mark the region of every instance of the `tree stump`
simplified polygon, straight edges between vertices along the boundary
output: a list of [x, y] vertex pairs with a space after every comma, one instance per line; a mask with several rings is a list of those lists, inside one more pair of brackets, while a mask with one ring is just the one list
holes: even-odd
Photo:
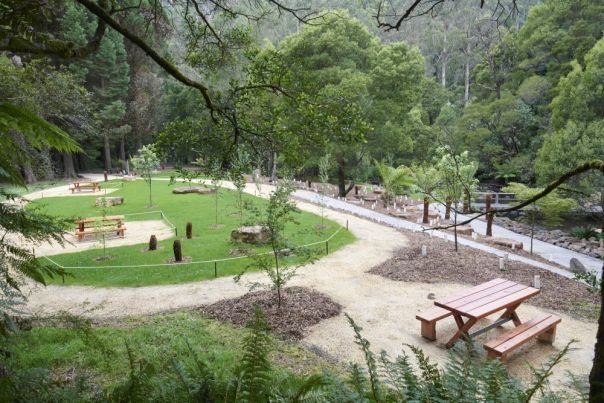
[[180, 240], [175, 240], [173, 244], [174, 261], [177, 262], [182, 262], [182, 253], [181, 244]]
[[254, 226], [241, 227], [231, 232], [231, 240], [237, 242], [241, 242], [253, 244], [265, 243], [269, 240], [270, 234], [268, 229], [259, 225]]
[[153, 251], [157, 250], [157, 239], [155, 235], [151, 235], [149, 241], [149, 245], [148, 247], [149, 251]]

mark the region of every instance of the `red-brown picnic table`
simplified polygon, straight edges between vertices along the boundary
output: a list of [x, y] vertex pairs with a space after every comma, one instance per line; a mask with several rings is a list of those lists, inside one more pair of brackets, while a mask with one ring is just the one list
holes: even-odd
[[76, 220], [75, 222], [78, 226], [78, 230], [83, 232], [85, 228], [86, 224], [92, 223], [101, 220], [105, 222], [109, 222], [116, 221], [118, 224], [118, 228], [121, 224], [121, 220], [122, 222], [125, 218], [125, 216], [121, 215], [114, 215], [116, 216], [94, 217], [90, 217], [82, 219]]
[[[452, 296], [436, 300], [434, 305], [451, 311], [458, 327], [457, 331], [446, 344], [448, 348], [452, 347], [459, 338], [478, 335], [511, 320], [516, 327], [522, 323], [515, 311], [521, 303], [539, 294], [541, 290], [505, 279], [498, 278], [465, 290]], [[492, 324], [470, 334], [470, 330], [479, 320], [503, 310], [504, 311], [500, 318]]]

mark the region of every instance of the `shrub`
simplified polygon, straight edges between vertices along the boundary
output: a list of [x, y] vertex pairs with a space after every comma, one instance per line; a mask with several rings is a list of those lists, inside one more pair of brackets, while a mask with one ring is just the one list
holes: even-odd
[[588, 239], [593, 237], [594, 238], [598, 237], [598, 234], [593, 227], [589, 226], [579, 226], [572, 228], [570, 231], [571, 235], [577, 238], [582, 239]]
[[177, 262], [181, 262], [182, 260], [182, 253], [181, 244], [180, 240], [175, 240], [173, 244], [174, 261]]

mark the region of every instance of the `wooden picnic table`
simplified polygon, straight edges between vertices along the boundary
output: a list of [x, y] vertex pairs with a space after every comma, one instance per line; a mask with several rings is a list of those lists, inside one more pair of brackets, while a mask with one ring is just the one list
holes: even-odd
[[[515, 326], [520, 326], [522, 322], [515, 311], [523, 302], [539, 294], [541, 290], [505, 279], [498, 278], [465, 290], [452, 296], [436, 300], [434, 304], [451, 312], [458, 327], [457, 331], [446, 344], [448, 348], [452, 347], [459, 338], [478, 335], [512, 320]], [[472, 333], [469, 332], [479, 320], [500, 311], [504, 311], [498, 320], [486, 327]]]
[[101, 187], [98, 181], [76, 181], [71, 183], [70, 189], [73, 194], [77, 189], [77, 191], [81, 191], [85, 189], [89, 189], [93, 191], [94, 192], [101, 189]]
[[104, 222], [117, 222], [118, 226], [120, 226], [122, 221], [126, 218], [122, 215], [113, 215], [115, 216], [95, 217], [89, 217], [77, 220], [75, 222], [78, 226], [78, 230], [83, 232], [86, 228], [86, 224], [94, 223], [100, 220]]

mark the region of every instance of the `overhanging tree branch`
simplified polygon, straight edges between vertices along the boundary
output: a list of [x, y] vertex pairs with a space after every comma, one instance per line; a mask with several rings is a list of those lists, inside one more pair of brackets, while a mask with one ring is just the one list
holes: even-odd
[[103, 8], [91, 0], [75, 0], [89, 10], [92, 13], [97, 16], [99, 20], [107, 24], [142, 50], [163, 69], [174, 78], [187, 86], [195, 88], [200, 91], [206, 106], [210, 111], [211, 115], [215, 120], [215, 113], [220, 110], [211, 100], [208, 87], [201, 83], [191, 79], [184, 75], [179, 69], [166, 59], [158, 54], [156, 51], [141, 38], [123, 26], [117, 21]]

